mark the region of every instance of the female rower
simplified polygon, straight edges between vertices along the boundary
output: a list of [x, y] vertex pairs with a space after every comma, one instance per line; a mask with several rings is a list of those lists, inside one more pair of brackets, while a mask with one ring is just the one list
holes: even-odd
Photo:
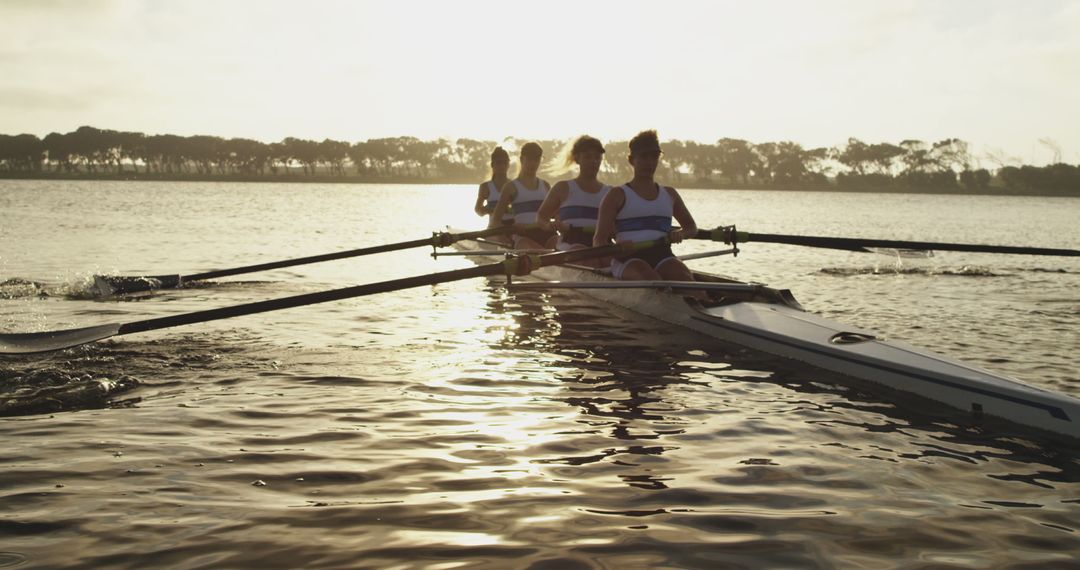
[[[655, 129], [638, 133], [629, 143], [629, 161], [634, 171], [633, 179], [628, 183], [610, 190], [601, 202], [593, 246], [609, 245], [613, 234], [617, 242], [637, 242], [667, 238], [672, 243], [679, 243], [684, 237], [696, 235], [696, 223], [675, 189], [657, 184], [654, 177], [662, 153]], [[618, 256], [612, 262], [612, 272], [615, 278], [633, 280], [668, 280], [691, 281], [693, 277], [689, 269], [674, 256], [667, 242], [638, 251]], [[681, 229], [672, 231], [672, 216], [679, 222]]]
[[[536, 176], [542, 159], [543, 150], [535, 141], [524, 144], [520, 153], [520, 170], [518, 176], [503, 186], [499, 199], [489, 221], [489, 227], [494, 227], [494, 220], [502, 219], [508, 209], [512, 209], [514, 223], [520, 225], [537, 224], [537, 212], [549, 189], [549, 184]], [[513, 237], [513, 248], [518, 249], [550, 249], [554, 246], [556, 237], [554, 231], [534, 227], [517, 229]]]
[[[538, 224], [551, 226], [551, 219], [558, 219], [558, 239], [554, 248], [560, 251], [586, 248], [592, 245], [599, 207], [602, 199], [611, 188], [597, 179], [605, 151], [602, 143], [597, 139], [588, 135], [581, 135], [569, 146], [562, 161], [562, 169], [567, 170], [575, 163], [580, 167], [577, 178], [558, 182], [554, 185], [537, 212]], [[581, 262], [596, 267], [609, 265], [610, 259], [594, 259]]]
[[[501, 188], [505, 185], [508, 179], [508, 173], [510, 162], [509, 153], [499, 145], [491, 152], [490, 163], [492, 173], [490, 179], [480, 184], [474, 210], [480, 216], [487, 216], [493, 212], [500, 197]], [[502, 219], [503, 223], [508, 224], [513, 222], [512, 215], [506, 214]]]

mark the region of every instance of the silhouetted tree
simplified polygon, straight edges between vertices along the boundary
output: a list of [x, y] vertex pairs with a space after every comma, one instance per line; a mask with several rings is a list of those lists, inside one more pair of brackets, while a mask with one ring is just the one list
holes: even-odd
[[989, 189], [989, 185], [992, 177], [988, 170], [984, 169], [979, 169], [975, 170], [965, 170], [960, 173], [959, 178], [961, 185], [971, 191], [983, 192]]
[[760, 163], [752, 144], [747, 141], [740, 139], [722, 138], [716, 142], [719, 171], [728, 178], [730, 182], [735, 183], [741, 179], [742, 184], [747, 184], [749, 175], [757, 168], [761, 168]]
[[0, 135], [0, 170], [13, 171], [35, 172], [40, 171], [45, 157], [45, 147], [43, 143], [36, 135], [26, 134], [14, 135]]
[[490, 162], [490, 154], [496, 145], [494, 142], [482, 141], [467, 139], [458, 139], [455, 143], [455, 161], [459, 163], [463, 170], [462, 174], [472, 175], [477, 178], [485, 176]]
[[311, 175], [315, 173], [315, 169], [319, 158], [319, 144], [311, 140], [300, 139], [288, 137], [281, 141], [289, 158], [301, 164], [305, 175]]
[[340, 176], [344, 176], [344, 163], [349, 157], [349, 151], [351, 147], [349, 143], [327, 139], [318, 144], [318, 161], [327, 165], [330, 173]]
[[[209, 136], [149, 135], [83, 126], [69, 133], [52, 132], [40, 140], [34, 135], [0, 135], [0, 173], [124, 174], [129, 164], [134, 174], [222, 176], [278, 174], [300, 166], [307, 177], [324, 172], [342, 178], [349, 163], [359, 176], [381, 179], [431, 179], [476, 180], [487, 175], [489, 156], [495, 142], [467, 139], [426, 141], [413, 137], [388, 137], [350, 143], [328, 139], [318, 142], [290, 137], [271, 145], [250, 139]], [[721, 138], [714, 145], [673, 139], [664, 143], [665, 152], [657, 176], [677, 186], [689, 178], [706, 185], [720, 175], [730, 184], [828, 185], [832, 174], [838, 187], [860, 190], [875, 189], [991, 192], [995, 187], [1011, 193], [1080, 196], [1080, 167], [1059, 163], [1044, 167], [1003, 165], [995, 174], [983, 168], [973, 169], [969, 144], [957, 138], [948, 138], [930, 144], [914, 139], [869, 144], [852, 137], [842, 147], [806, 149], [792, 141], [753, 143], [741, 139]], [[601, 174], [608, 183], [623, 183], [632, 176], [626, 141], [610, 141]], [[568, 141], [538, 140], [550, 164]], [[528, 140], [508, 138], [504, 144], [512, 153]]]
[[119, 148], [117, 165], [119, 173], [124, 170], [122, 161], [126, 161], [131, 164], [134, 173], [138, 173], [138, 165], [140, 161], [146, 164], [146, 136], [140, 132], [119, 132], [116, 137]]

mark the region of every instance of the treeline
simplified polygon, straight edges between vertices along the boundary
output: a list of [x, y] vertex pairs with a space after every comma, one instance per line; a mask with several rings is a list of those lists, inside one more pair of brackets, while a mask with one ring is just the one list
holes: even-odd
[[[459, 182], [477, 182], [487, 175], [489, 155], [496, 142], [468, 139], [424, 141], [413, 137], [378, 138], [354, 143], [327, 139], [320, 142], [290, 137], [272, 144], [249, 139], [206, 136], [149, 135], [83, 126], [70, 133], [51, 133], [42, 139], [34, 135], [0, 135], [0, 177], [32, 177], [272, 180]], [[931, 143], [915, 140], [892, 143], [868, 143], [852, 138], [840, 147], [806, 149], [793, 141], [754, 143], [739, 139], [721, 138], [713, 144], [674, 140], [664, 142], [664, 159], [659, 176], [677, 185], [704, 187], [775, 188], [984, 193], [1080, 196], [1080, 168], [1073, 165], [1002, 167], [993, 172], [976, 166], [966, 142], [953, 138]], [[627, 141], [612, 141], [604, 168], [607, 180], [629, 179], [631, 169], [624, 158]], [[546, 157], [553, 159], [567, 141], [541, 140]], [[511, 147], [521, 146], [524, 140], [510, 139], [502, 144]]]

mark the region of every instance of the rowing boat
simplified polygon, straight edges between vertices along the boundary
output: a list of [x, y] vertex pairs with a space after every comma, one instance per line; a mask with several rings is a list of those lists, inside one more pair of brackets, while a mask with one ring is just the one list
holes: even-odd
[[[933, 400], [963, 411], [972, 421], [988, 416], [1080, 439], [1080, 400], [1028, 385], [1017, 380], [895, 340], [887, 340], [873, 331], [848, 326], [805, 311], [789, 291], [694, 271], [696, 283], [618, 281], [607, 270], [569, 264], [541, 268], [532, 273], [530, 282], [516, 284], [521, 288], [572, 288], [586, 295], [672, 325], [695, 331], [716, 339], [818, 367], [901, 392]], [[491, 253], [503, 246], [481, 239], [458, 241], [453, 247], [462, 252], [476, 254]], [[679, 293], [694, 288], [706, 290], [710, 300], [701, 303]]]

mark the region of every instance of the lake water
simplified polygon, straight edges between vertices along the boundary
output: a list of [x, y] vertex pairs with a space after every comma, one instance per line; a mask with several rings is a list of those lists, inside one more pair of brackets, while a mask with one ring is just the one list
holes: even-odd
[[[614, 311], [571, 292], [505, 292], [496, 280], [472, 280], [122, 337], [59, 353], [0, 358], [0, 399], [36, 402], [45, 413], [0, 417], [0, 567], [191, 568], [811, 568], [954, 567], [1075, 568], [1080, 554], [1080, 447], [1015, 428], [972, 425], [933, 405], [902, 403], [840, 377]], [[423, 237], [445, 226], [480, 227], [471, 210], [475, 186], [419, 186], [0, 181], [0, 330], [26, 332], [130, 321], [469, 266], [461, 257], [432, 258], [420, 249], [252, 274], [201, 286], [122, 299], [100, 299], [86, 293], [92, 274], [190, 273]], [[691, 261], [691, 267], [790, 289], [808, 310], [1010, 375], [1031, 384], [1080, 397], [1080, 260], [1067, 258], [948, 253], [917, 259], [751, 243], [738, 255]], [[750, 232], [845, 236], [1080, 248], [1080, 199], [685, 190], [683, 196], [702, 228], [733, 223]], [[714, 249], [713, 244], [693, 241], [676, 247], [680, 254]], [[64, 384], [81, 387], [74, 401], [61, 392]]]

